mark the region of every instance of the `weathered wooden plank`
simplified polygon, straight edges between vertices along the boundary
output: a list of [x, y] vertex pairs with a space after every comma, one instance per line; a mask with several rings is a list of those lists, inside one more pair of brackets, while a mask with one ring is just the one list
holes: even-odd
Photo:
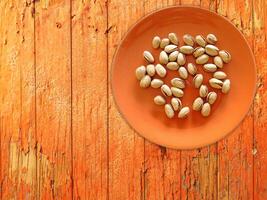
[[0, 25], [0, 114], [0, 199], [34, 199], [36, 192], [36, 165], [35, 136], [35, 78], [34, 74], [35, 70], [34, 61], [34, 19], [32, 15], [33, 4], [29, 1], [23, 0], [24, 1], [16, 0], [12, 1], [4, 0], [0, 2], [0, 17], [1, 15]]
[[72, 162], [71, 153], [72, 149], [71, 142], [71, 47], [70, 16], [70, 1], [66, 0], [56, 0], [54, 1], [42, 0], [36, 2], [35, 7], [36, 11], [35, 15], [36, 43], [36, 91], [37, 137], [38, 142], [37, 157], [37, 171], [38, 183], [37, 198], [44, 199], [63, 198], [68, 199], [72, 199], [72, 183], [71, 179], [72, 169]]
[[[253, 145], [253, 114], [251, 111], [239, 127], [225, 139], [218, 143], [218, 199], [252, 199], [253, 191], [253, 157], [251, 152]], [[242, 31], [249, 43], [251, 44], [252, 40], [252, 1], [241, 1], [237, 0], [235, 1], [218, 1], [218, 7], [217, 12], [231, 20], [234, 25], [241, 31]]]
[[105, 6], [105, 2], [101, 0], [93, 1], [84, 1], [72, 0], [72, 80], [73, 96], [72, 100], [73, 126], [73, 171], [74, 193], [74, 199], [96, 199], [98, 200], [107, 198], [107, 164], [107, 74], [107, 36], [106, 32], [107, 26], [107, 10]]
[[267, 100], [266, 96], [267, 94], [265, 86], [267, 82], [267, 49], [266, 51], [267, 43], [267, 5], [266, 1], [262, 0], [255, 0], [253, 3], [253, 21], [254, 43], [254, 51], [256, 60], [258, 77], [258, 89], [255, 100], [254, 119], [254, 147], [253, 152], [254, 156], [254, 199], [258, 200], [262, 200], [267, 199], [267, 165], [266, 167], [267, 159], [267, 150], [266, 129], [267, 125], [266, 121], [267, 117], [266, 113], [267, 107], [266, 100]]
[[[111, 88], [109, 87], [108, 99], [109, 103], [108, 123], [109, 127], [108, 135], [109, 141], [109, 199], [143, 199], [144, 181], [144, 139], [138, 135], [127, 125], [125, 121], [119, 113], [114, 102], [112, 95]], [[122, 0], [115, 0], [113, 1], [108, 1], [108, 30], [107, 28], [108, 36], [108, 55], [109, 73], [111, 70], [111, 63], [115, 50], [123, 36], [132, 24], [144, 14], [143, 2], [136, 0], [120, 1]]]
[[[215, 199], [217, 196], [217, 155], [216, 157], [217, 150], [217, 146], [218, 145], [214, 144], [207, 147], [196, 150], [182, 151], [181, 156], [181, 199]], [[181, 1], [182, 5], [188, 5], [188, 4], [197, 6], [214, 11], [216, 7], [216, 1], [199, 1], [195, 0], [193, 1]]]

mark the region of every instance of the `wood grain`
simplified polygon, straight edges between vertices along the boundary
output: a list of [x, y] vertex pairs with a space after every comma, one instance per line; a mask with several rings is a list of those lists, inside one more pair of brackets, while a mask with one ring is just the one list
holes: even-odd
[[[252, 199], [253, 193], [253, 157], [252, 153], [253, 143], [253, 112], [250, 112], [248, 115], [238, 128], [225, 139], [219, 142], [218, 147], [218, 199]], [[231, 20], [234, 25], [242, 32], [250, 44], [252, 46], [252, 1], [242, 1], [236, 0], [234, 1], [218, 1], [218, 7], [217, 12]]]
[[[109, 147], [109, 187], [108, 191], [109, 199], [143, 199], [144, 183], [144, 139], [137, 135], [136, 132], [131, 129], [122, 117], [118, 111], [112, 96], [111, 88], [109, 87], [108, 99], [109, 103], [108, 123], [109, 131], [108, 129]], [[107, 47], [108, 51], [108, 57], [109, 71], [110, 73], [112, 59], [116, 48], [123, 36], [132, 24], [142, 16], [144, 15], [143, 1], [133, 0], [122, 1], [120, 0], [113, 0], [108, 2], [108, 45]]]
[[253, 151], [254, 157], [254, 199], [258, 200], [262, 200], [267, 199], [267, 151], [266, 128], [267, 127], [266, 120], [267, 116], [266, 115], [267, 105], [266, 107], [267, 95], [266, 91], [267, 73], [267, 49], [266, 51], [267, 43], [267, 5], [266, 1], [262, 0], [255, 0], [253, 3], [253, 20], [254, 42], [254, 52], [256, 60], [258, 77], [258, 90], [255, 98], [254, 121], [254, 147]]
[[0, 199], [34, 199], [36, 195], [36, 170], [35, 131], [35, 78], [34, 73], [35, 69], [34, 62], [34, 19], [32, 15], [33, 5], [31, 2], [16, 0], [12, 1], [4, 0], [0, 2], [0, 57], [0, 150]]
[[35, 15], [36, 43], [36, 90], [37, 136], [37, 173], [38, 183], [37, 198], [44, 199], [64, 199], [72, 199], [72, 163], [71, 128], [71, 42], [70, 38], [71, 34], [70, 29], [70, 1], [58, 0], [52, 1], [46, 0], [36, 1], [35, 7], [36, 11]]
[[96, 199], [98, 200], [107, 198], [107, 171], [108, 173], [107, 164], [107, 98], [107, 35], [106, 31], [107, 27], [107, 9], [104, 1], [84, 1], [72, 0], [72, 84], [73, 96], [72, 100], [73, 126], [73, 171], [74, 193], [74, 199]]

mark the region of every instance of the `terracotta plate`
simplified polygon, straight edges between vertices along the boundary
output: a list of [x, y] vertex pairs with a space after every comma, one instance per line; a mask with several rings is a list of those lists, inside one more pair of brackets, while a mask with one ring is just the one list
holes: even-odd
[[[236, 28], [233, 24], [226, 19], [210, 11], [194, 7], [171, 7], [154, 12], [138, 21], [128, 32], [117, 49], [113, 62], [111, 78], [112, 88], [116, 103], [121, 113], [130, 126], [146, 139], [163, 146], [181, 149], [189, 149], [204, 146], [215, 142], [223, 138], [237, 127], [248, 111], [252, 102], [255, 93], [256, 77], [255, 63], [253, 55], [244, 37]], [[216, 103], [212, 106], [212, 114], [207, 118], [202, 118], [199, 112], [192, 111], [187, 119], [178, 119], [176, 113], [175, 118], [170, 120], [165, 115], [163, 106], [156, 106], [153, 102], [154, 95], [161, 94], [159, 89], [143, 89], [139, 87], [139, 83], [135, 77], [135, 71], [136, 67], [146, 64], [142, 56], [143, 51], [147, 50], [151, 51], [158, 62], [159, 50], [154, 50], [151, 46], [151, 41], [154, 35], [158, 35], [162, 38], [167, 36], [168, 32], [176, 32], [179, 37], [180, 41], [183, 34], [188, 33], [194, 35], [199, 34], [206, 35], [209, 33], [213, 33], [217, 36], [219, 41], [216, 45], [221, 49], [226, 49], [232, 54], [232, 61], [224, 66], [223, 71], [225, 71], [231, 81], [231, 90], [228, 95], [224, 95], [219, 92], [218, 99]], [[192, 76], [187, 81], [188, 85], [183, 98], [183, 104], [191, 107], [193, 99], [197, 97], [198, 91], [191, 86]], [[171, 78], [179, 76], [176, 71], [168, 72], [165, 81], [168, 85]], [[202, 67], [198, 66], [199, 72], [203, 73], [205, 78], [205, 82], [208, 86], [208, 79], [212, 75], [202, 71]], [[193, 62], [195, 61], [190, 55], [187, 60]]]

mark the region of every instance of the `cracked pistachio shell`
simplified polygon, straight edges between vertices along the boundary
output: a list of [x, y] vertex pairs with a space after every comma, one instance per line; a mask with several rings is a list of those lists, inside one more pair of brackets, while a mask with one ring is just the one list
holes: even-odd
[[169, 61], [174, 62], [172, 61], [177, 61], [178, 53], [180, 52], [177, 51], [175, 51], [169, 54]]
[[210, 86], [217, 89], [221, 89], [223, 85], [223, 82], [220, 80], [215, 78], [211, 78], [209, 81]]
[[205, 85], [201, 85], [199, 91], [199, 93], [200, 97], [204, 97], [203, 98], [207, 96], [208, 92], [208, 87]]
[[175, 87], [171, 87], [171, 91], [173, 95], [173, 96], [178, 97], [183, 97], [184, 93], [182, 89]]
[[230, 81], [231, 80], [227, 79], [223, 82], [222, 89], [222, 93], [227, 94], [230, 90]]
[[148, 51], [144, 51], [143, 54], [145, 60], [149, 63], [153, 63], [154, 62], [154, 58], [152, 54]]
[[161, 41], [160, 37], [159, 36], [155, 36], [152, 41], [152, 47], [156, 49], [159, 48]]
[[165, 98], [160, 95], [158, 95], [154, 97], [154, 103], [157, 105], [164, 105], [166, 102], [166, 100], [164, 99]]
[[169, 69], [172, 70], [176, 70], [180, 67], [179, 66], [177, 62], [170, 62], [165, 66]]
[[159, 57], [159, 63], [162, 64], [167, 64], [169, 59], [168, 56], [168, 55], [165, 51], [161, 51]]
[[185, 81], [183, 79], [179, 78], [173, 78], [171, 81], [171, 85], [178, 88], [182, 89], [185, 88]]
[[161, 91], [164, 96], [172, 96], [172, 92], [169, 86], [165, 84], [161, 86]]
[[197, 35], [195, 38], [196, 43], [200, 46], [205, 47], [207, 43], [205, 39], [202, 35]]
[[174, 111], [171, 105], [169, 104], [165, 104], [165, 108], [164, 106], [166, 115], [168, 118], [173, 118], [174, 116]]
[[192, 107], [192, 109], [196, 111], [200, 111], [204, 103], [203, 99], [201, 97], [197, 97], [194, 101]]
[[165, 77], [167, 72], [165, 68], [160, 64], [157, 64], [155, 67], [156, 72], [159, 76], [163, 78], [164, 77]]
[[163, 38], [160, 43], [160, 48], [164, 49], [165, 47], [166, 46], [170, 44], [170, 40], [167, 38]]
[[182, 103], [180, 99], [175, 97], [174, 96], [171, 100], [171, 104], [173, 108], [174, 111], [176, 111], [180, 110], [181, 106], [182, 108]]
[[186, 34], [183, 36], [183, 40], [185, 44], [190, 46], [194, 46], [194, 39], [190, 34]]
[[202, 116], [207, 117], [209, 116], [211, 111], [211, 107], [209, 103], [204, 103], [202, 107], [201, 112]]
[[205, 49], [202, 47], [197, 47], [194, 49], [193, 56], [196, 58], [204, 54], [205, 53]]
[[145, 66], [141, 66], [137, 68], [136, 67], [135, 74], [137, 79], [140, 80], [146, 75], [146, 70]]
[[203, 79], [204, 79], [202, 74], [196, 74], [194, 78], [193, 77], [193, 81], [195, 88], [199, 88], [202, 84], [203, 83]]
[[152, 64], [150, 64], [146, 66], [146, 71], [148, 75], [152, 77], [153, 76], [155, 75], [155, 66]]
[[205, 51], [208, 55], [213, 56], [219, 55], [218, 54], [219, 50], [218, 47], [217, 47], [213, 45], [210, 44], [205, 46]]
[[207, 35], [206, 40], [209, 44], [214, 44], [218, 41], [216, 36], [215, 35], [210, 33], [210, 34]]
[[168, 36], [169, 39], [172, 44], [178, 45], [179, 43], [179, 41], [177, 35], [174, 33], [169, 33]]
[[194, 48], [193, 47], [188, 45], [184, 45], [185, 46], [181, 46], [179, 49], [180, 52], [184, 54], [188, 54], [186, 55], [191, 54], [194, 52]]
[[190, 74], [194, 76], [197, 72], [197, 68], [196, 68], [195, 64], [191, 63], [188, 63], [187, 68], [187, 69], [189, 73]]
[[178, 53], [177, 60], [177, 61], [180, 66], [185, 64], [186, 63], [186, 59], [184, 54], [182, 53]]
[[174, 51], [178, 50], [178, 46], [173, 44], [171, 44], [166, 46], [165, 45], [164, 51], [167, 53], [172, 53]]
[[160, 88], [164, 83], [162, 80], [158, 79], [153, 79], [151, 82], [151, 87], [154, 88]]
[[225, 50], [221, 50], [220, 52], [219, 50], [219, 55], [223, 61], [225, 63], [229, 63], [231, 61], [231, 57], [230, 53]]
[[219, 68], [223, 68], [223, 61], [220, 56], [215, 56], [214, 59], [214, 64]]
[[189, 107], [185, 107], [181, 108], [181, 109], [178, 114], [178, 118], [186, 118], [190, 112], [190, 111]]
[[145, 75], [140, 81], [140, 87], [142, 88], [146, 88], [150, 86], [151, 81], [151, 77], [149, 75]]
[[216, 65], [211, 63], [206, 63], [208, 64], [204, 64], [203, 67], [206, 72], [215, 72], [217, 70], [217, 66]]
[[217, 93], [212, 91], [213, 92], [209, 92], [206, 98], [206, 100], [210, 105], [214, 104], [217, 98]]
[[206, 54], [204, 54], [202, 55], [198, 57], [197, 56], [196, 63], [199, 64], [204, 64], [208, 62], [209, 58], [210, 57]]
[[225, 72], [221, 71], [216, 71], [213, 75], [214, 78], [222, 80], [222, 79], [226, 79], [227, 78], [227, 74]]

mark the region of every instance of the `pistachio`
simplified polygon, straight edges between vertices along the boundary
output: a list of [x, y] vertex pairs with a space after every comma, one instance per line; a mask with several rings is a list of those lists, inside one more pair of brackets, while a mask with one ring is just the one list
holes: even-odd
[[220, 56], [215, 56], [214, 59], [214, 64], [219, 68], [223, 68], [223, 61]]
[[179, 65], [184, 65], [186, 63], [186, 59], [184, 55], [185, 54], [179, 53], [178, 52], [177, 61]]
[[159, 76], [163, 78], [164, 77], [165, 77], [167, 72], [165, 68], [160, 64], [157, 64], [155, 67], [156, 72]]
[[202, 47], [197, 47], [194, 49], [193, 56], [196, 58], [204, 54], [205, 53], [205, 49]]
[[210, 115], [211, 109], [211, 107], [209, 103], [204, 103], [202, 107], [201, 112], [202, 116], [206, 117]]
[[165, 104], [165, 112], [167, 117], [169, 118], [173, 118], [174, 116], [174, 110], [173, 110], [171, 105], [169, 104]]
[[196, 74], [194, 78], [193, 77], [193, 81], [195, 88], [199, 88], [202, 84], [203, 83], [203, 79], [204, 79], [202, 74]]
[[165, 47], [166, 46], [170, 44], [170, 40], [167, 38], [163, 38], [160, 43], [160, 48], [164, 49]]
[[191, 35], [187, 34], [186, 33], [183, 37], [183, 40], [185, 44], [190, 46], [194, 46], [194, 39]]
[[192, 109], [196, 111], [200, 111], [204, 103], [203, 99], [201, 97], [197, 97], [194, 101], [192, 107]]
[[178, 53], [180, 52], [176, 51], [173, 51], [173, 52], [169, 54], [169, 61], [174, 62], [172, 61], [177, 61]]
[[185, 46], [181, 46], [179, 49], [180, 52], [184, 54], [192, 54], [194, 50], [194, 48], [193, 47], [188, 45], [183, 45]]
[[152, 41], [152, 47], [156, 49], [159, 48], [161, 41], [160, 37], [159, 36], [155, 36]]
[[217, 89], [221, 89], [223, 84], [224, 83], [220, 80], [215, 78], [211, 78], [209, 81], [210, 86]]
[[227, 79], [223, 82], [222, 89], [222, 93], [227, 94], [229, 92], [230, 88], [230, 81], [231, 80]]
[[227, 74], [225, 72], [221, 71], [218, 71], [214, 73], [213, 76], [215, 78], [222, 80], [222, 79], [226, 79], [227, 78]]
[[166, 100], [164, 99], [165, 98], [160, 95], [156, 95], [158, 96], [154, 97], [154, 103], [157, 105], [164, 105], [166, 102]]
[[215, 72], [217, 70], [217, 66], [216, 65], [211, 63], [208, 63], [203, 65], [205, 71], [210, 72]]
[[177, 62], [170, 62], [165, 66], [169, 69], [172, 70], [176, 70], [180, 67], [179, 66]]
[[183, 97], [184, 93], [182, 89], [175, 87], [171, 87], [171, 91], [173, 95], [173, 96], [178, 97]]
[[190, 111], [189, 107], [185, 107], [181, 108], [180, 112], [178, 114], [178, 118], [183, 118], [187, 117], [190, 112]]
[[213, 34], [208, 34], [206, 39], [208, 43], [213, 44], [214, 44], [218, 41], [216, 36]]
[[153, 76], [155, 75], [155, 66], [152, 64], [150, 64], [146, 66], [146, 71], [148, 75], [152, 77]]
[[136, 77], [139, 81], [140, 80], [146, 75], [146, 70], [145, 66], [141, 66], [137, 68], [136, 69], [135, 71]]
[[164, 96], [171, 96], [172, 94], [172, 92], [169, 86], [165, 84], [161, 86], [161, 91]]
[[201, 35], [197, 35], [195, 38], [196, 43], [201, 46], [204, 47], [205, 47], [207, 42], [206, 42], [205, 38]]
[[210, 44], [205, 46], [205, 51], [208, 55], [213, 56], [219, 55], [218, 54], [219, 50], [218, 47], [217, 47], [213, 45]]
[[206, 54], [204, 54], [202, 55], [198, 57], [197, 56], [196, 63], [199, 64], [204, 64], [208, 62], [209, 58], [210, 57]]
[[178, 72], [181, 78], [183, 79], [187, 79], [188, 77], [188, 73], [185, 67], [180, 67], [178, 70]]
[[149, 87], [151, 82], [151, 77], [149, 75], [146, 75], [141, 79], [140, 83], [140, 87], [145, 88]]
[[171, 81], [171, 85], [178, 88], [182, 89], [185, 88], [185, 81], [183, 79], [179, 78], [173, 78]]
[[199, 88], [199, 93], [200, 97], [206, 97], [208, 93], [208, 87], [205, 85], [201, 85], [200, 90]]
[[151, 82], [151, 87], [154, 88], [160, 88], [163, 84], [164, 82], [162, 80], [158, 79], [153, 79]]
[[231, 61], [231, 57], [230, 53], [225, 50], [221, 50], [220, 52], [219, 50], [219, 55], [223, 61], [225, 63], [229, 63]]
[[187, 69], [189, 73], [190, 74], [194, 76], [197, 72], [197, 70], [196, 66], [192, 63], [188, 63], [187, 68]]
[[170, 53], [174, 51], [178, 50], [178, 49], [177, 45], [170, 44], [170, 45], [165, 46], [164, 50], [166, 53]]
[[179, 43], [177, 35], [174, 33], [169, 33], [168, 36], [169, 39], [172, 44], [178, 45]]
[[215, 100], [216, 102], [217, 97], [217, 93], [212, 91], [213, 92], [209, 92], [206, 98], [207, 102], [211, 105], [214, 104]]
[[160, 64], [167, 64], [168, 62], [168, 55], [165, 51], [161, 51], [159, 56], [159, 60]]
[[149, 63], [153, 63], [154, 62], [154, 58], [152, 54], [148, 51], [144, 51], [143, 54], [145, 60]]
[[178, 111], [182, 106], [182, 103], [180, 99], [178, 98], [173, 97], [171, 100], [171, 104], [173, 108], [174, 111]]

